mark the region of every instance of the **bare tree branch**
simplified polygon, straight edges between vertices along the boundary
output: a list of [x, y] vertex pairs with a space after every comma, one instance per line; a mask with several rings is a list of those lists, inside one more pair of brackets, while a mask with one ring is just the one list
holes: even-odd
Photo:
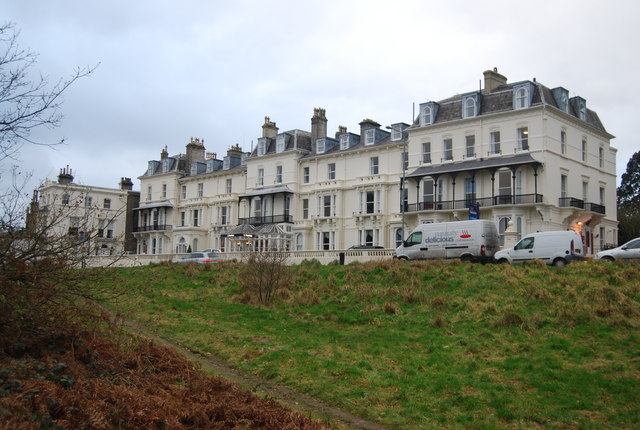
[[41, 127], [54, 128], [59, 126], [63, 118], [61, 107], [64, 94], [77, 80], [91, 75], [99, 65], [80, 67], [75, 69], [71, 76], [66, 79], [60, 78], [55, 84], [51, 85], [47, 76], [42, 75], [36, 80], [31, 80], [29, 76], [32, 68], [37, 62], [37, 55], [31, 51], [22, 49], [17, 42], [19, 34], [12, 22], [0, 26], [0, 161], [10, 158], [15, 160], [23, 144], [54, 146], [63, 143], [64, 139], [49, 142], [32, 139], [31, 132]]

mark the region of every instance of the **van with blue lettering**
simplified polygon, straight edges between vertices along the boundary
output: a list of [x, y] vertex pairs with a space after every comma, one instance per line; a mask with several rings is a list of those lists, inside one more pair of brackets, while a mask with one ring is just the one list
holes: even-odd
[[464, 221], [432, 223], [422, 224], [415, 228], [408, 237], [395, 251], [394, 258], [411, 260], [428, 259], [445, 259], [458, 258], [464, 261], [483, 262], [491, 262], [499, 247], [499, 239], [496, 224], [488, 220], [470, 220]]

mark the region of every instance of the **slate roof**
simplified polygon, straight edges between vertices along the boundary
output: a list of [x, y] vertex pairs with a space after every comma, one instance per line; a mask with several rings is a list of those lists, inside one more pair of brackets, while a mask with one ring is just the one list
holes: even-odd
[[[490, 93], [479, 91], [480, 110], [478, 116], [510, 111], [514, 110], [513, 105], [513, 96], [514, 88], [519, 85], [529, 83], [533, 89], [533, 94], [531, 100], [530, 107], [545, 105], [552, 106], [559, 109], [559, 105], [554, 96], [552, 90], [536, 81], [522, 81], [513, 83], [500, 85]], [[463, 94], [459, 94], [438, 102], [439, 108], [434, 123], [437, 124], [462, 119], [462, 104]], [[587, 108], [585, 122], [589, 125], [602, 132], [607, 133], [596, 112]], [[575, 103], [570, 103], [569, 114], [577, 118], [579, 118]], [[419, 115], [414, 119], [413, 126], [415, 127], [419, 126]]]

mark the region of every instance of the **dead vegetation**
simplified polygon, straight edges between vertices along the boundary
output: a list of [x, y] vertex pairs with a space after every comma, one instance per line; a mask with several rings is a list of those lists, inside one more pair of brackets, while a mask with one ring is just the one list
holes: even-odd
[[18, 356], [12, 356], [2, 351], [0, 359], [0, 427], [14, 429], [39, 429], [48, 428], [93, 429], [132, 428], [139, 429], [324, 429], [323, 425], [286, 408], [273, 400], [263, 399], [222, 379], [206, 376], [190, 362], [170, 349], [147, 342], [137, 343], [130, 339], [118, 345], [95, 331], [76, 331], [48, 339], [38, 345], [33, 345]]

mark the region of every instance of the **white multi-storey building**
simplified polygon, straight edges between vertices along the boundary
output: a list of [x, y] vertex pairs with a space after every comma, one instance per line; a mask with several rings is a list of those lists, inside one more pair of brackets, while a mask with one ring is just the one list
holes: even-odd
[[79, 247], [86, 255], [113, 255], [127, 251], [136, 252], [136, 243], [132, 231], [135, 222], [133, 209], [139, 205], [139, 192], [132, 190], [133, 184], [130, 178], [122, 178], [117, 189], [76, 184], [70, 168], [61, 169], [57, 182], [47, 179], [44, 183], [34, 194], [31, 216], [35, 211], [46, 216], [44, 220], [50, 227], [47, 233], [58, 237], [67, 236], [77, 241]]
[[616, 200], [615, 195], [616, 150], [609, 144], [613, 136], [606, 131], [595, 112], [586, 108], [586, 99], [570, 96], [564, 88], [549, 89], [534, 80], [510, 83], [495, 70], [485, 72], [485, 89], [459, 95], [437, 102], [424, 102], [411, 124], [395, 123], [385, 127], [370, 119], [362, 120], [358, 134], [340, 126], [334, 136], [328, 136], [325, 109], [314, 109], [310, 132], [297, 129], [283, 132], [267, 117], [262, 127], [263, 131], [251, 153], [244, 153], [236, 144], [221, 161], [213, 154], [205, 154], [204, 140], [190, 140], [185, 155], [169, 157], [165, 147], [159, 161], [149, 161], [147, 172], [141, 176], [141, 203], [135, 235], [138, 241], [138, 252], [152, 254], [217, 248], [229, 251], [259, 249], [298, 250], [344, 249], [356, 245], [391, 248], [397, 246], [406, 232], [420, 223], [468, 219], [471, 206], [480, 218], [494, 220], [502, 233], [510, 221], [521, 235], [534, 231], [573, 229], [580, 233], [590, 254], [617, 242]]

